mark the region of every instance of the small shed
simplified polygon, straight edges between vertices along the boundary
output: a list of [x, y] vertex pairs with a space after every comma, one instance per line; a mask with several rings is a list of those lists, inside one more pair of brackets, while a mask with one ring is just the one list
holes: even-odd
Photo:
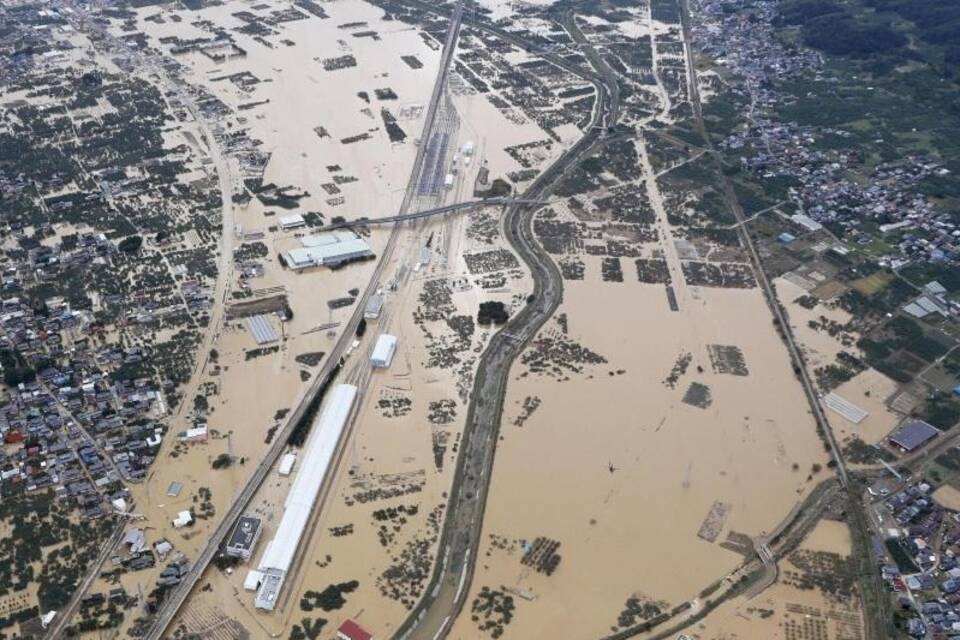
[[289, 476], [293, 469], [296, 459], [296, 454], [291, 452], [284, 455], [279, 465], [278, 470], [279, 475], [284, 476]]
[[193, 518], [191, 513], [189, 510], [185, 510], [178, 513], [177, 517], [171, 522], [175, 528], [181, 528], [185, 526], [189, 525], [193, 522]]
[[250, 570], [245, 578], [243, 588], [247, 591], [256, 591], [261, 583], [263, 577], [263, 573], [257, 570]]

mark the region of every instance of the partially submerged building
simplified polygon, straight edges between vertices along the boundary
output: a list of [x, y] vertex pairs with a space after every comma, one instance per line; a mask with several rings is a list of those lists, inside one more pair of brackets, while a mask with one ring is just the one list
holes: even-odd
[[178, 433], [178, 440], [185, 442], [205, 442], [208, 437], [208, 430], [205, 424], [188, 429], [185, 431]]
[[277, 333], [270, 318], [267, 315], [259, 314], [246, 318], [246, 324], [248, 329], [258, 346], [267, 345], [279, 341], [280, 337]]
[[291, 567], [314, 506], [355, 403], [358, 390], [356, 386], [341, 383], [335, 387], [329, 395], [322, 413], [314, 424], [305, 449], [301, 455], [302, 463], [296, 475], [284, 505], [284, 511], [274, 537], [268, 545], [258, 566], [257, 591], [255, 607], [265, 610], [273, 610], [287, 574]]
[[373, 256], [371, 249], [365, 241], [352, 232], [345, 230], [339, 230], [305, 237], [301, 241], [302, 247], [289, 250], [283, 254], [284, 260], [289, 268], [296, 270], [322, 266], [335, 267], [347, 262], [367, 258]]
[[336, 638], [338, 640], [373, 640], [373, 636], [368, 632], [352, 620], [347, 620], [338, 628]]
[[383, 295], [379, 293], [375, 293], [369, 297], [364, 312], [364, 318], [373, 320], [378, 319], [382, 311], [384, 303], [384, 299]]
[[193, 524], [193, 518], [192, 514], [189, 510], [179, 511], [176, 518], [171, 522], [175, 528], [181, 528]]
[[226, 554], [229, 556], [249, 560], [256, 545], [261, 535], [262, 527], [261, 519], [253, 516], [243, 515], [239, 520], [230, 538], [226, 547]]
[[282, 230], [291, 230], [304, 227], [306, 226], [306, 222], [303, 216], [299, 214], [291, 214], [279, 217], [279, 223]]
[[281, 476], [288, 476], [292, 473], [296, 460], [296, 454], [292, 452], [284, 455], [278, 467], [278, 474]]
[[371, 358], [372, 365], [377, 368], [387, 368], [391, 365], [397, 346], [397, 338], [389, 334], [381, 334], [378, 338], [372, 353]]

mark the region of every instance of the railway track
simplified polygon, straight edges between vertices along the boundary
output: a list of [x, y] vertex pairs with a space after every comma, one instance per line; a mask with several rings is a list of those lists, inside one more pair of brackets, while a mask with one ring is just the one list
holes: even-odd
[[[436, 640], [447, 636], [452, 622], [463, 608], [472, 578], [498, 436], [508, 373], [514, 360], [546, 321], [551, 317], [562, 300], [562, 278], [557, 266], [535, 239], [532, 229], [532, 216], [538, 206], [520, 202], [510, 205], [503, 217], [504, 234], [511, 246], [530, 269], [535, 284], [531, 300], [493, 338], [481, 357], [468, 410], [453, 482], [432, 576], [422, 599], [393, 634], [396, 639]], [[590, 81], [597, 90], [596, 107], [586, 134], [535, 180], [520, 197], [520, 201], [542, 201], [548, 199], [567, 172], [604, 142], [619, 116], [619, 92], [615, 80], [598, 71], [589, 72], [560, 60], [557, 65]], [[499, 29], [470, 20], [469, 25], [497, 35], [506, 33]], [[398, 0], [432, 13], [443, 13], [416, 0]], [[520, 44], [515, 36], [506, 36], [507, 40]]]
[[[422, 599], [393, 635], [399, 640], [435, 640], [446, 637], [454, 620], [462, 610], [472, 577], [495, 452], [507, 376], [512, 361], [562, 301], [562, 281], [557, 267], [534, 239], [531, 228], [532, 208], [515, 204], [505, 214], [505, 234], [512, 247], [530, 268], [534, 281], [533, 301], [513, 318], [506, 327], [495, 335], [480, 361], [465, 428], [434, 573]], [[593, 71], [586, 74], [550, 53], [534, 51], [559, 66], [589, 79], [597, 89], [597, 107], [587, 134], [542, 175], [520, 196], [525, 199], [544, 199], [567, 170], [602, 142], [602, 134], [615, 128], [619, 109], [619, 90], [611, 71], [588, 55]], [[837, 466], [840, 485], [845, 489], [848, 484], [847, 472], [827, 421], [803, 365], [803, 361], [749, 235], [744, 231], [745, 240], [773, 314], [784, 328], [786, 342], [792, 360], [800, 365], [801, 382], [818, 424], [824, 431]], [[692, 55], [688, 45], [687, 61], [696, 121], [702, 130], [703, 125]], [[468, 18], [467, 24], [529, 49], [519, 38], [497, 27]], [[760, 560], [765, 564], [775, 564], [775, 552], [765, 541], [760, 546]], [[393, 0], [435, 14], [443, 12], [418, 0]], [[684, 37], [689, 44], [689, 13], [682, 2]], [[736, 210], [739, 221], [743, 212]]]
[[[392, 256], [405, 218], [414, 202], [422, 170], [425, 146], [421, 144], [418, 148], [398, 218], [399, 224], [394, 226], [381, 257], [349, 321], [344, 328], [333, 350], [281, 430], [276, 434], [268, 451], [238, 495], [233, 500], [230, 507], [179, 584], [167, 594], [143, 637], [147, 640], [160, 640], [219, 550], [221, 545], [285, 449], [290, 435], [313, 401], [317, 394], [329, 381], [342, 356], [351, 343], [370, 296], [375, 291]], [[460, 28], [463, 7], [459, 3], [452, 16], [437, 76], [424, 122], [424, 134], [420, 139], [427, 139], [434, 125]]]

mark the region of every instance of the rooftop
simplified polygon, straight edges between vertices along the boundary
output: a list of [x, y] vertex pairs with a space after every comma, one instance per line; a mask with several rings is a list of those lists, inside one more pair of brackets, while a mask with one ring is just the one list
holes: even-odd
[[239, 520], [232, 534], [227, 546], [232, 548], [237, 547], [248, 549], [255, 543], [261, 524], [260, 518], [249, 516], [242, 516]]
[[338, 628], [337, 637], [343, 640], [372, 640], [372, 635], [352, 620], [347, 620]]
[[909, 420], [901, 425], [901, 426], [889, 435], [889, 441], [907, 451], [911, 451], [921, 446], [938, 435], [940, 431], [931, 425], [921, 420]]

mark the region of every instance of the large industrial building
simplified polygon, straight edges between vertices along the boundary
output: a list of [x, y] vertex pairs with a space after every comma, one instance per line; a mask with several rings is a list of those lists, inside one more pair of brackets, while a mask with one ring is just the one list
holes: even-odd
[[320, 416], [314, 423], [305, 449], [301, 455], [301, 462], [284, 505], [284, 512], [273, 539], [266, 548], [254, 578], [257, 588], [255, 606], [260, 609], [271, 610], [275, 608], [278, 596], [290, 568], [330, 465], [355, 403], [358, 391], [357, 386], [342, 384], [335, 387], [326, 399], [325, 406]]
[[283, 255], [288, 267], [294, 270], [298, 270], [320, 266], [334, 267], [344, 262], [368, 257], [374, 255], [366, 242], [350, 231], [340, 230], [331, 232], [308, 236], [301, 239], [302, 247], [288, 250]]

